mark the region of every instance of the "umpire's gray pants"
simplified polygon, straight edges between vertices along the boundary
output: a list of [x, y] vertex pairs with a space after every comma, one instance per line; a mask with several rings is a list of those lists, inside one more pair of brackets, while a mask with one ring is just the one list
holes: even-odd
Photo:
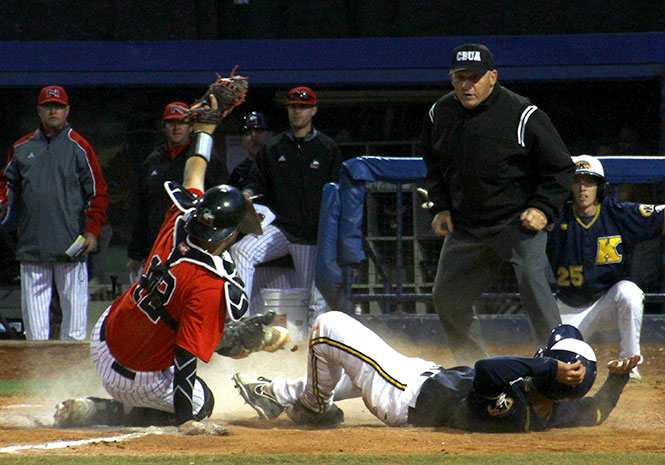
[[502, 261], [507, 261], [512, 265], [517, 281], [523, 307], [530, 320], [537, 342], [543, 345], [547, 340], [551, 330], [561, 322], [557, 306], [549, 285], [546, 272], [549, 265], [546, 253], [547, 234], [543, 231], [537, 232], [526, 230], [518, 223], [508, 225], [498, 233], [488, 237], [476, 238], [454, 232], [446, 237], [440, 256], [433, 291], [434, 304], [452, 352], [459, 362], [467, 364], [487, 356], [477, 316], [473, 308], [474, 301], [488, 288]]

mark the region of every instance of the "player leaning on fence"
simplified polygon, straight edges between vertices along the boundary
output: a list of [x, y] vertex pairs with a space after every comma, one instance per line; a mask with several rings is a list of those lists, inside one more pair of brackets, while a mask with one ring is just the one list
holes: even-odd
[[550, 329], [561, 322], [547, 279], [546, 235], [543, 229], [557, 219], [572, 186], [574, 167], [565, 145], [547, 115], [527, 99], [499, 85], [492, 55], [484, 45], [468, 44], [458, 47], [453, 53], [450, 75], [454, 90], [440, 98], [430, 109], [424, 120], [421, 151], [428, 170], [429, 191], [434, 217], [432, 225], [436, 235], [447, 236], [441, 253], [433, 291], [434, 304], [453, 352], [460, 362], [470, 362], [487, 356], [472, 305], [474, 301], [488, 286], [501, 261], [510, 261], [515, 272], [523, 305], [538, 340], [546, 339]]

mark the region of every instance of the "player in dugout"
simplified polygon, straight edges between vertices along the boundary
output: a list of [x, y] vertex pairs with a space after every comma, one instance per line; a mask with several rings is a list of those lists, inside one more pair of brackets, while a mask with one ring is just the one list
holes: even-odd
[[[587, 339], [601, 329], [619, 330], [619, 358], [640, 353], [640, 336], [644, 305], [644, 293], [636, 283], [630, 280], [630, 257], [637, 243], [658, 237], [665, 231], [665, 206], [643, 204], [631, 202], [620, 202], [605, 194], [606, 184], [604, 169], [600, 160], [588, 155], [573, 157], [576, 167], [571, 201], [566, 206], [561, 217], [550, 232], [548, 240], [548, 255], [556, 280], [556, 298], [562, 322], [576, 326]], [[635, 366], [630, 373], [631, 382], [640, 382], [642, 377]]]
[[321, 428], [335, 427], [344, 420], [344, 413], [333, 401], [361, 396], [367, 408], [381, 421], [389, 426], [413, 426], [444, 427], [477, 432], [520, 432], [600, 424], [607, 418], [615, 406], [629, 377], [628, 372], [637, 365], [639, 355], [608, 362], [609, 374], [606, 383], [592, 396], [583, 397], [593, 385], [596, 375], [596, 356], [577, 329], [569, 325], [560, 325], [553, 330], [545, 347], [539, 350], [534, 357], [494, 357], [476, 361], [475, 367], [461, 366], [445, 369], [431, 361], [404, 356], [393, 349], [375, 333], [350, 316], [340, 312], [329, 312], [318, 317], [314, 323], [309, 344], [307, 375], [292, 380], [281, 376], [271, 381], [238, 373], [232, 377], [242, 398], [264, 419], [274, 419], [284, 411], [295, 424]]

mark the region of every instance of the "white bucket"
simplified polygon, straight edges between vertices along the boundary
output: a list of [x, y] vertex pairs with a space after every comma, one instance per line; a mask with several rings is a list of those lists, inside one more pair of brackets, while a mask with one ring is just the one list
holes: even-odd
[[305, 341], [309, 339], [309, 313], [310, 291], [307, 289], [298, 288], [286, 289], [273, 289], [267, 288], [260, 291], [262, 307], [262, 311], [274, 310], [276, 313], [275, 324], [287, 328], [292, 341]]

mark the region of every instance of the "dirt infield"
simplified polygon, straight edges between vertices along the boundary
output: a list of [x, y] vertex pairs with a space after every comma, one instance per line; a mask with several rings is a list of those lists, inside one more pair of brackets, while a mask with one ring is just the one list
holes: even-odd
[[[366, 410], [360, 400], [343, 401], [339, 405], [345, 411], [346, 421], [335, 430], [308, 430], [296, 428], [288, 419], [281, 417], [273, 422], [261, 422], [235, 392], [230, 377], [236, 371], [270, 377], [282, 374], [297, 376], [304, 373], [306, 352], [302, 349], [271, 354], [257, 354], [245, 360], [232, 360], [219, 357], [201, 368], [201, 375], [215, 391], [216, 405], [213, 418], [228, 425], [231, 434], [223, 437], [177, 437], [173, 428], [107, 428], [60, 430], [52, 428], [52, 416], [56, 402], [68, 397], [94, 395], [105, 396], [89, 359], [86, 345], [78, 343], [53, 343], [39, 344], [4, 342], [0, 344], [0, 387], [16, 384], [29, 386], [20, 393], [8, 394], [5, 388], [0, 399], [0, 457], [10, 454], [118, 455], [250, 453], [254, 454], [313, 453], [389, 454], [396, 453], [435, 454], [439, 453], [458, 454], [550, 452], [650, 452], [665, 453], [665, 347], [656, 343], [643, 346], [645, 361], [640, 370], [643, 376], [642, 384], [629, 384], [611, 417], [601, 426], [516, 435], [463, 433], [451, 430], [426, 428], [390, 428], [383, 425]], [[403, 346], [397, 348], [404, 353], [446, 363], [449, 354], [446, 348]], [[595, 346], [599, 360], [598, 387], [608, 374], [604, 364], [617, 352], [614, 345]], [[495, 355], [509, 354], [532, 355], [533, 349], [523, 346], [498, 346], [492, 348]]]

